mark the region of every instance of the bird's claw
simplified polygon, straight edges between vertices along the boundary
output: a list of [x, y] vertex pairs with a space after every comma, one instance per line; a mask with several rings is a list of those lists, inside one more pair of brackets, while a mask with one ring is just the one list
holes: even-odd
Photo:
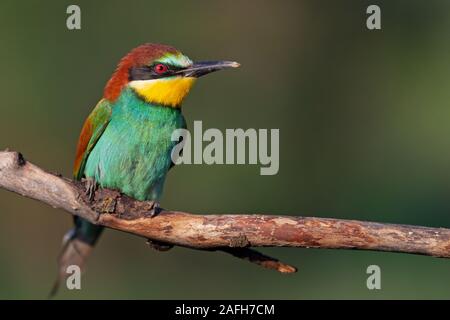
[[175, 246], [171, 244], [158, 241], [157, 240], [147, 239], [147, 244], [153, 249], [159, 251], [167, 251], [173, 248]]
[[96, 188], [97, 190], [97, 184], [94, 178], [88, 177], [89, 178], [85, 178], [84, 183], [85, 181], [85, 193], [89, 200], [91, 201], [94, 199]]
[[158, 215], [161, 210], [160, 203], [156, 201], [153, 201], [151, 210], [150, 210], [148, 214], [149, 214], [150, 218], [152, 218]]

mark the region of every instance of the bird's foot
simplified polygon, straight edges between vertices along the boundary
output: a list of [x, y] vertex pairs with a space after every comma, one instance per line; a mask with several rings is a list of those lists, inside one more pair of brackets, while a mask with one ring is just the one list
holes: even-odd
[[152, 218], [158, 215], [161, 210], [160, 203], [157, 201], [151, 201], [150, 206], [150, 212], [149, 210], [148, 215]]
[[171, 244], [158, 241], [157, 240], [147, 239], [147, 244], [153, 249], [157, 251], [167, 251], [173, 248], [175, 246]]
[[91, 201], [94, 199], [96, 188], [97, 190], [97, 184], [94, 178], [90, 177], [86, 178], [82, 181], [85, 183], [85, 193], [89, 200]]

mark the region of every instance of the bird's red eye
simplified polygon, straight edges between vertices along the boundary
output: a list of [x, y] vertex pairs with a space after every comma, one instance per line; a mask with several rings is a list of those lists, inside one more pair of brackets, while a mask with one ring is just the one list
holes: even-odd
[[154, 66], [154, 71], [158, 74], [163, 74], [167, 72], [168, 71], [168, 67], [166, 65], [162, 64], [158, 64]]

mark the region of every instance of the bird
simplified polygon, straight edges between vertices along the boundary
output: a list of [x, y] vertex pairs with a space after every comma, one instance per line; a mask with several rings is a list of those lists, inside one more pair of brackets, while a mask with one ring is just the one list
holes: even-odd
[[[213, 72], [229, 68], [239, 67], [239, 63], [232, 61], [204, 61], [194, 62], [180, 51], [172, 46], [153, 43], [146, 43], [133, 49], [120, 60], [116, 69], [104, 88], [103, 97], [97, 104], [85, 121], [79, 136], [74, 163], [73, 179], [85, 182], [87, 196], [92, 200], [98, 187], [117, 190], [126, 195], [141, 201], [152, 201], [153, 205], [151, 215], [157, 214], [167, 173], [173, 165], [171, 151], [178, 142], [171, 140], [172, 133], [178, 129], [186, 129], [186, 122], [181, 109], [183, 101], [198, 78]], [[86, 261], [104, 228], [93, 224], [82, 218], [74, 216], [74, 227], [65, 234], [61, 251], [58, 260], [58, 276], [49, 296], [53, 296], [57, 291], [59, 286], [67, 277], [67, 266], [76, 265], [83, 271]]]

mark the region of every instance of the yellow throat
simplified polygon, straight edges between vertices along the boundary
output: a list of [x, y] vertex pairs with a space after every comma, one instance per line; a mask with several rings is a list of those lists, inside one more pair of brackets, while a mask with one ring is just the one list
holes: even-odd
[[166, 78], [147, 80], [135, 80], [130, 82], [129, 85], [139, 96], [149, 103], [173, 107], [179, 107], [195, 82], [196, 78], [192, 77], [169, 77], [171, 78]]

